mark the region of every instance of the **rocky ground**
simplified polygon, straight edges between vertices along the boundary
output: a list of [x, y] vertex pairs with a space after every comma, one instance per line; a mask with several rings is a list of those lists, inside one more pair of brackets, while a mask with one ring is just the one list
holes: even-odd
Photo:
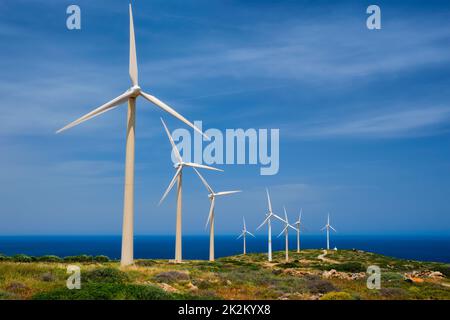
[[[320, 250], [305, 250], [300, 253], [290, 252], [290, 262], [284, 261], [284, 252], [274, 252], [274, 261], [268, 262], [265, 254], [257, 254], [241, 255], [221, 258], [212, 263], [205, 261], [187, 261], [181, 264], [173, 264], [166, 260], [137, 260], [135, 265], [120, 269], [119, 263], [104, 257], [90, 257], [86, 256], [61, 258], [50, 256], [37, 258], [24, 256], [6, 257], [0, 255], [0, 299], [283, 299], [450, 299], [450, 264], [396, 259], [376, 254], [354, 250], [344, 250], [324, 252]], [[70, 290], [66, 288], [67, 272], [67, 265], [78, 265], [81, 269], [81, 289]], [[367, 268], [370, 264], [381, 268], [381, 289], [367, 289]]]

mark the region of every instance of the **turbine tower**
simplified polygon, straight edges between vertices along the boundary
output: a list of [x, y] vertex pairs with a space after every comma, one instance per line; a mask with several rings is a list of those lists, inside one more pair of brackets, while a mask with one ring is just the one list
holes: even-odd
[[239, 190], [230, 191], [214, 192], [213, 190], [201, 174], [194, 168], [195, 171], [205, 186], [209, 193], [208, 196], [211, 203], [208, 218], [206, 223], [205, 228], [207, 227], [209, 222], [210, 230], [210, 242], [209, 261], [215, 261], [215, 251], [214, 234], [214, 230], [215, 212], [214, 214], [215, 206], [215, 200], [216, 196], [220, 196], [232, 194], [242, 192]]
[[138, 84], [138, 72], [135, 39], [134, 28], [131, 4], [129, 6], [130, 30], [130, 42], [129, 47], [130, 51], [129, 60], [129, 73], [132, 85], [130, 88], [120, 95], [74, 121], [57, 131], [59, 133], [73, 127], [113, 109], [127, 102], [128, 106], [126, 141], [125, 178], [123, 219], [121, 261], [121, 266], [129, 265], [133, 263], [133, 244], [134, 206], [134, 169], [135, 147], [135, 128], [136, 106], [136, 99], [140, 96], [149, 101], [159, 108], [173, 116], [208, 138], [201, 131], [185, 118], [165, 103], [154, 96], [143, 91]]
[[338, 232], [330, 225], [330, 216], [328, 212], [327, 224], [321, 229], [322, 232], [325, 228], [326, 229], [327, 239], [327, 250], [329, 250], [329, 231], [331, 228], [334, 232]]
[[294, 230], [297, 230], [293, 226], [289, 224], [287, 213], [285, 207], [283, 207], [285, 216], [285, 219], [282, 221], [285, 223], [285, 227], [284, 228], [278, 236], [278, 237], [282, 235], [284, 232], [285, 236], [285, 260], [288, 261], [289, 261], [288, 245], [289, 245], [288, 240], [288, 229], [291, 228]]
[[246, 255], [246, 235], [248, 234], [254, 237], [255, 237], [251, 232], [247, 231], [246, 227], [245, 218], [244, 216], [243, 219], [243, 229], [241, 233], [237, 238], [238, 239], [243, 238], [243, 254]]
[[268, 203], [268, 212], [265, 219], [261, 224], [256, 230], [260, 229], [263, 225], [267, 223], [268, 227], [268, 261], [272, 261], [272, 244], [271, 223], [271, 218], [275, 217], [279, 220], [284, 222], [284, 220], [274, 213], [273, 214], [272, 206], [268, 189], [266, 187], [266, 191]]
[[299, 218], [294, 224], [295, 227], [297, 232], [297, 253], [301, 252], [300, 251], [300, 233], [302, 225], [303, 225], [302, 220], [302, 209], [301, 209], [299, 214]]
[[177, 198], [176, 221], [176, 235], [175, 256], [174, 263], [178, 263], [182, 262], [182, 175], [184, 167], [190, 167], [197, 171], [195, 168], [201, 168], [211, 170], [219, 171], [223, 171], [223, 170], [208, 166], [190, 162], [184, 162], [167, 127], [165, 123], [161, 117], [161, 121], [163, 125], [172, 147], [175, 157], [178, 162], [174, 165], [176, 172], [174, 176], [170, 182], [168, 187], [160, 200], [159, 205], [161, 204], [177, 181]]

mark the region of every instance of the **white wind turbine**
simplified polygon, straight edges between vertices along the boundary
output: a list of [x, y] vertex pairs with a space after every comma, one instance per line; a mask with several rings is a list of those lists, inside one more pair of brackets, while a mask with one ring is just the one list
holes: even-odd
[[257, 229], [257, 230], [261, 228], [263, 225], [267, 223], [268, 227], [268, 261], [272, 261], [272, 244], [271, 223], [271, 218], [275, 217], [281, 221], [285, 221], [284, 220], [274, 213], [273, 214], [272, 206], [268, 189], [266, 189], [267, 198], [268, 202], [268, 207], [269, 211], [266, 215], [265, 219]]
[[201, 174], [194, 168], [195, 171], [205, 186], [209, 193], [208, 196], [211, 202], [210, 207], [208, 218], [206, 223], [205, 228], [207, 227], [209, 222], [210, 230], [210, 242], [209, 261], [215, 261], [214, 234], [214, 230], [215, 212], [214, 214], [215, 206], [215, 200], [216, 196], [220, 196], [232, 194], [241, 192], [241, 190], [214, 192], [213, 190]]
[[246, 226], [245, 219], [243, 216], [243, 229], [241, 233], [238, 237], [237, 239], [241, 239], [239, 238], [243, 237], [243, 254], [246, 255], [246, 235], [248, 234], [254, 237], [255, 237], [251, 232], [247, 231]]
[[178, 162], [173, 166], [176, 168], [176, 172], [174, 176], [170, 182], [168, 187], [160, 200], [159, 205], [161, 204], [177, 181], [177, 204], [176, 227], [176, 234], [175, 257], [175, 262], [178, 263], [182, 261], [182, 175], [184, 167], [192, 167], [198, 174], [198, 171], [194, 168], [201, 168], [211, 170], [219, 171], [223, 171], [223, 170], [208, 166], [190, 162], [184, 162], [167, 127], [165, 123], [161, 117], [161, 121], [163, 125], [172, 147], [175, 156]]
[[287, 214], [286, 209], [287, 208], [283, 207], [285, 216], [285, 218], [283, 221], [285, 224], [285, 226], [278, 236], [278, 237], [282, 235], [284, 232], [285, 236], [285, 258], [287, 262], [289, 260], [288, 247], [288, 229], [291, 228], [294, 230], [296, 230], [296, 228], [295, 228], [290, 224], [289, 223]]
[[154, 96], [147, 93], [143, 92], [138, 84], [138, 73], [136, 52], [134, 28], [131, 4], [129, 6], [130, 28], [130, 43], [129, 74], [132, 82], [132, 86], [122, 94], [81, 117], [56, 132], [59, 133], [100, 115], [117, 107], [127, 102], [128, 108], [126, 142], [125, 179], [123, 220], [121, 262], [122, 266], [133, 264], [133, 235], [134, 213], [134, 167], [135, 145], [135, 127], [136, 99], [141, 96], [163, 110], [186, 124], [203, 135], [201, 131], [185, 118], [169, 106]]
[[297, 232], [297, 253], [301, 252], [300, 251], [300, 235], [301, 227], [303, 226], [302, 217], [302, 209], [301, 209], [299, 214], [299, 218], [294, 224], [295, 227]]
[[327, 250], [329, 250], [329, 231], [331, 228], [334, 232], [338, 232], [330, 225], [330, 216], [328, 212], [327, 224], [321, 229], [322, 232], [325, 228], [327, 232]]

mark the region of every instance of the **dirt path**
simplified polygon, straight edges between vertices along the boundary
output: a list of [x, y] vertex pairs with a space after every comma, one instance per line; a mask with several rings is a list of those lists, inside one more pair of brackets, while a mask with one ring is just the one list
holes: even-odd
[[317, 258], [322, 261], [325, 262], [336, 264], [340, 264], [340, 262], [335, 260], [324, 257], [327, 255], [327, 250], [323, 250], [323, 253], [319, 255], [318, 256]]

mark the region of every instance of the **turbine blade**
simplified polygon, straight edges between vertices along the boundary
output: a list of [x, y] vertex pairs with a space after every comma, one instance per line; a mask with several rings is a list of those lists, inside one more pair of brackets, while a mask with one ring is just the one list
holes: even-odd
[[270, 218], [271, 217], [269, 214], [269, 216], [265, 218], [265, 220], [260, 224], [262, 225], [258, 226], [256, 230], [260, 229], [266, 222], [267, 224], [267, 222]]
[[288, 218], [286, 210], [287, 209], [283, 206], [285, 216], [285, 220], [287, 224], [288, 222]]
[[177, 178], [181, 172], [182, 168], [180, 165], [176, 172], [174, 176], [169, 184], [169, 185], [162, 197], [158, 205], [160, 205], [168, 194], [173, 187], [175, 183]]
[[177, 112], [172, 108], [157, 98], [151, 95], [141, 91], [140, 94], [146, 99], [154, 104], [160, 108], [173, 116], [189, 126], [206, 138], [207, 140], [211, 139], [207, 136], [198, 128]]
[[214, 194], [213, 190], [212, 189], [209, 185], [204, 178], [194, 166], [193, 169], [197, 174], [201, 180], [202, 182], [210, 193], [213, 194]]
[[334, 231], [337, 232], [336, 229], [334, 229], [330, 224], [330, 228]]
[[137, 85], [138, 83], [138, 73], [137, 64], [136, 49], [135, 40], [134, 25], [133, 20], [132, 9], [131, 4], [129, 4], [130, 26], [130, 46], [129, 67], [129, 73], [133, 86]]
[[288, 224], [288, 228], [289, 227], [294, 230], [297, 231], [297, 229], [293, 226], [290, 224]]
[[280, 233], [277, 237], [279, 237], [285, 232], [288, 227], [287, 225]]
[[272, 215], [281, 221], [285, 223], [288, 223], [286, 221], [277, 215], [275, 214]]
[[270, 197], [268, 189], [266, 188], [267, 199], [268, 201], [269, 212], [272, 213], [272, 206]]
[[325, 229], [326, 229], [327, 226], [324, 226], [324, 227], [319, 230], [322, 231]]
[[244, 234], [244, 232], [242, 232], [236, 239], [236, 240], [241, 238]]
[[108, 102], [104, 104], [90, 112], [86, 114], [62, 128], [55, 132], [59, 133], [75, 126], [83, 122], [91, 119], [105, 112], [113, 109], [114, 108], [127, 101], [131, 94], [132, 93], [128, 91]]
[[172, 149], [178, 161], [181, 162], [183, 161], [177, 147], [176, 146], [171, 134], [164, 121], [161, 117], [160, 119], [163, 125], [170, 142], [172, 146]]
[[218, 196], [227, 195], [237, 193], [243, 192], [240, 190], [235, 190], [233, 191], [225, 191], [219, 192], [214, 195]]
[[215, 202], [215, 198], [213, 195], [211, 202], [211, 204], [209, 213], [208, 218], [206, 223], [205, 228], [206, 229], [211, 219], [214, 209]]
[[246, 232], [246, 226], [245, 217], [243, 217], [243, 223], [244, 229]]
[[254, 237], [255, 237], [255, 235], [248, 231], [245, 232]]
[[183, 163], [187, 166], [192, 167], [206, 169], [210, 170], [223, 172], [224, 170], [209, 166], [196, 163], [188, 162]]

